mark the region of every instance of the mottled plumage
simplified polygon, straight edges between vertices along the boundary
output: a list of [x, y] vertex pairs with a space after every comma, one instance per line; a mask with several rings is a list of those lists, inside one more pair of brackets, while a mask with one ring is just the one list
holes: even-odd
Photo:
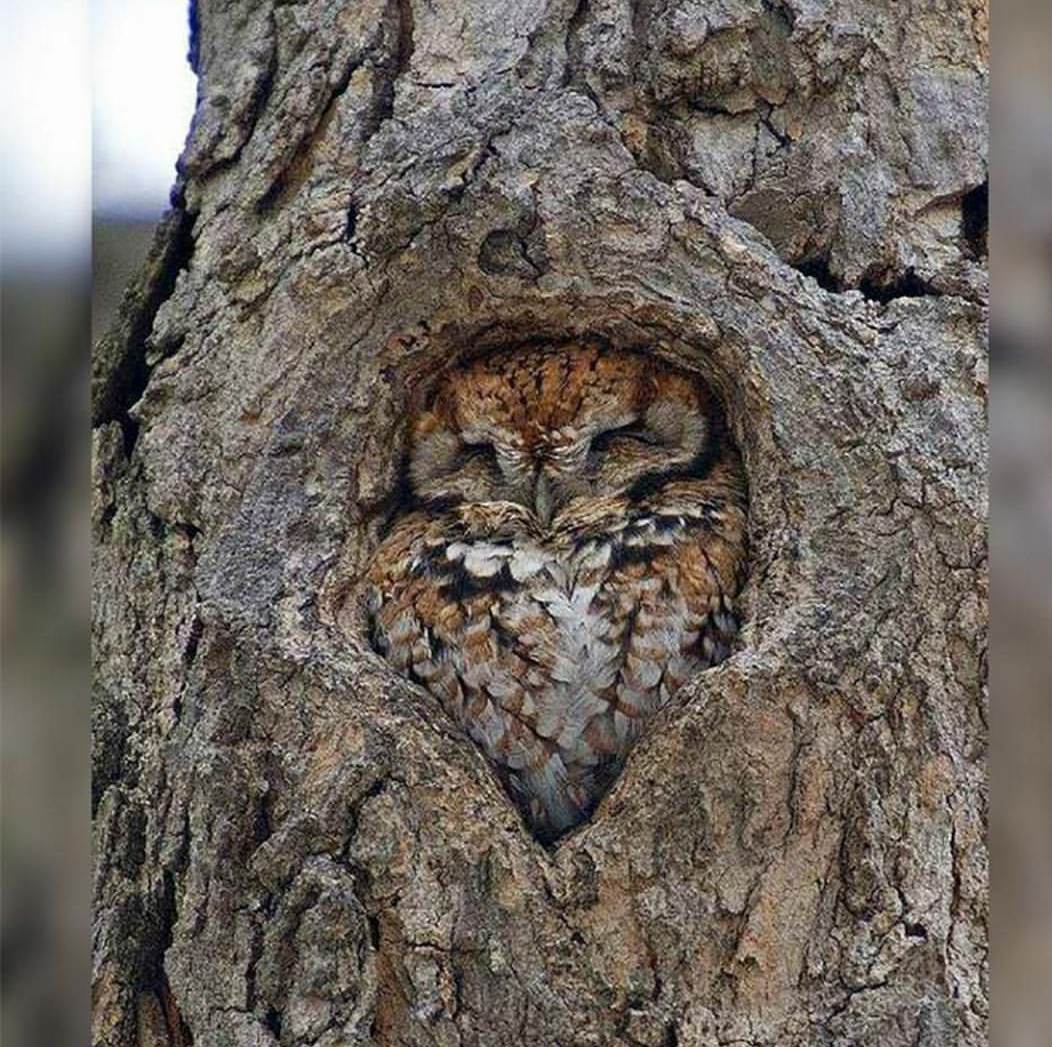
[[428, 689], [488, 756], [541, 839], [552, 839], [586, 817], [620, 769], [647, 718], [691, 675], [725, 658], [737, 627], [733, 602], [744, 568], [745, 489], [740, 461], [724, 430], [719, 409], [701, 383], [651, 357], [587, 344], [520, 348], [475, 360], [445, 374], [410, 427], [408, 472], [411, 499], [376, 552], [367, 580], [373, 643], [395, 668]]

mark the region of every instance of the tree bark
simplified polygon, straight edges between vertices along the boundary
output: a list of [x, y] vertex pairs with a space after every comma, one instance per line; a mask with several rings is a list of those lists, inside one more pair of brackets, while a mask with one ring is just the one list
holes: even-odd
[[[199, 101], [168, 218], [95, 363], [95, 1043], [102, 1045], [731, 1045], [979, 1045], [986, 1033], [985, 698], [985, 11], [977, 2], [752, 0], [666, 5], [648, 0], [359, 0], [199, 0], [193, 18]], [[659, 351], [701, 372], [722, 397], [748, 472], [750, 565], [738, 651], [685, 687], [648, 732], [590, 822], [548, 849], [532, 838], [481, 756], [426, 694], [395, 675], [340, 611], [398, 497], [405, 411], [420, 382], [461, 352], [580, 334]]]

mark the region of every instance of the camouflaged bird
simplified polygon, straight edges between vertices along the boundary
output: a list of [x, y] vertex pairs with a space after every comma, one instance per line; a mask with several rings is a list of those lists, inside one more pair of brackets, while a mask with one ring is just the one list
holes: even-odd
[[647, 720], [690, 676], [726, 658], [738, 624], [733, 601], [744, 576], [746, 487], [739, 457], [725, 431], [719, 408], [703, 384], [652, 357], [585, 344], [520, 348], [471, 361], [445, 373], [409, 429], [409, 503], [377, 550], [366, 580], [373, 643], [398, 671], [428, 689], [487, 755], [540, 839], [551, 840], [586, 818], [618, 773]]

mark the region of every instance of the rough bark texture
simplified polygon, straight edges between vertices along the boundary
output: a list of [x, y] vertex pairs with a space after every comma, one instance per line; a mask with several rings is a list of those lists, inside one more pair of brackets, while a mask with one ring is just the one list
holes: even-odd
[[[200, 0], [194, 18], [200, 98], [170, 216], [114, 330], [99, 346], [96, 374], [96, 1043], [102, 1045], [699, 1045], [980, 1045], [985, 1031], [985, 10], [969, 0], [744, 0], [666, 5], [650, 0], [356, 0]], [[418, 383], [460, 351], [580, 333], [656, 350], [704, 373], [722, 395], [749, 473], [751, 566], [739, 652], [689, 685], [646, 737], [590, 823], [547, 851], [530, 836], [478, 753], [428, 699], [334, 621], [335, 596], [359, 575], [398, 489], [405, 405]]]

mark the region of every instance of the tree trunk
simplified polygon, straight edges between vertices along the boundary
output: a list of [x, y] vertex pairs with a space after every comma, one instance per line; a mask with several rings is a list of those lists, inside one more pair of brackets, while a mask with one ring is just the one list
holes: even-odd
[[[355, 3], [200, 0], [193, 17], [199, 100], [170, 214], [96, 361], [95, 1043], [102, 1045], [730, 1045], [979, 1045], [985, 1038], [985, 13], [979, 2], [754, 0], [664, 5], [646, 0], [361, 0]], [[678, 358], [717, 388], [748, 473], [750, 561], [738, 650], [683, 688], [647, 733], [589, 823], [547, 848], [534, 839], [481, 756], [426, 693], [400, 678], [339, 612], [399, 497], [406, 409], [416, 388], [458, 353], [585, 335]]]

